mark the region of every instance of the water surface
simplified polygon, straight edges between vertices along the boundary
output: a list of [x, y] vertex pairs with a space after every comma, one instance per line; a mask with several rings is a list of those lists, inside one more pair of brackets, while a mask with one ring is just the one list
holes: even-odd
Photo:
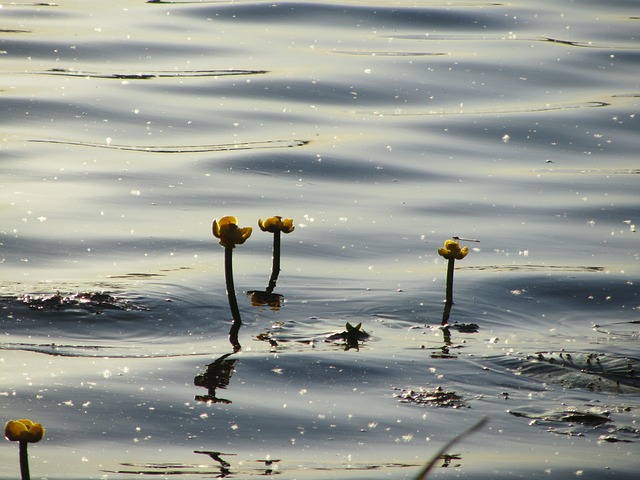
[[[235, 477], [278, 474], [285, 478], [411, 478], [444, 443], [485, 416], [489, 426], [456, 446], [431, 475], [435, 478], [634, 478], [638, 440], [639, 206], [637, 137], [640, 57], [637, 2], [418, 2], [100, 1], [7, 4], [0, 9], [0, 162], [0, 388], [3, 419], [31, 418], [48, 428], [44, 442], [29, 447], [34, 478]], [[234, 254], [235, 280], [243, 322], [237, 354], [227, 339], [231, 318], [225, 291], [222, 250], [211, 234], [211, 221], [232, 214], [255, 232]], [[284, 296], [283, 308], [253, 307], [244, 291], [265, 289], [271, 269], [271, 235], [259, 231], [256, 221], [276, 214], [294, 218], [296, 230], [282, 239], [282, 270], [276, 291]], [[473, 250], [457, 267], [450, 331], [441, 329], [446, 265], [436, 250], [453, 235], [481, 242], [462, 242]], [[361, 326], [371, 336], [356, 349], [326, 338], [345, 330], [345, 323]], [[17, 446], [5, 441], [0, 454], [0, 479], [17, 477]], [[440, 393], [458, 399], [451, 403], [433, 401]]]

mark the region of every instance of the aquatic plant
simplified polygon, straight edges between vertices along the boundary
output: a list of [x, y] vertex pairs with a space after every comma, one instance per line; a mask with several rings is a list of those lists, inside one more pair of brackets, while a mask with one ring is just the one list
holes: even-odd
[[446, 302], [453, 304], [453, 281], [455, 260], [462, 260], [468, 253], [468, 247], [461, 248], [459, 242], [450, 239], [445, 241], [443, 248], [438, 249], [438, 254], [448, 260], [447, 273], [446, 296]]
[[336, 341], [344, 341], [344, 348], [347, 350], [354, 348], [359, 350], [359, 344], [369, 339], [370, 335], [362, 329], [362, 324], [360, 323], [354, 326], [347, 322], [345, 325], [345, 330], [342, 332], [329, 335], [325, 340], [329, 342]]
[[455, 409], [467, 407], [463, 397], [454, 391], [448, 391], [439, 386], [432, 390], [428, 390], [422, 387], [417, 390], [409, 388], [401, 390], [398, 394], [393, 395], [398, 398], [400, 402], [421, 405], [430, 405], [438, 407], [450, 407]]
[[259, 228], [264, 232], [273, 233], [272, 271], [267, 288], [263, 291], [253, 291], [249, 292], [252, 304], [256, 306], [268, 305], [276, 309], [280, 307], [281, 295], [272, 293], [275, 288], [280, 271], [281, 245], [281, 233], [289, 234], [295, 230], [293, 223], [293, 219], [289, 218], [284, 219], [280, 216], [273, 216], [265, 220], [259, 219], [258, 224]]
[[238, 340], [238, 333], [242, 323], [236, 297], [233, 276], [232, 256], [233, 250], [236, 246], [244, 243], [250, 236], [252, 232], [252, 227], [239, 227], [237, 218], [232, 216], [225, 216], [219, 219], [214, 219], [212, 227], [212, 232], [215, 237], [219, 239], [219, 244], [225, 248], [225, 276], [227, 296], [232, 314], [233, 320], [229, 335], [229, 339], [235, 351], [239, 351], [241, 346]]
[[443, 313], [442, 326], [447, 324], [453, 302], [453, 281], [455, 260], [461, 260], [466, 257], [469, 251], [468, 247], [460, 247], [460, 244], [455, 240], [449, 239], [444, 242], [444, 246], [438, 249], [438, 254], [448, 260], [447, 270], [446, 295], [445, 308]]
[[35, 423], [28, 419], [21, 419], [17, 420], [11, 420], [6, 423], [4, 432], [6, 438], [10, 441], [14, 441], [19, 442], [19, 453], [21, 476], [22, 480], [30, 480], [30, 475], [28, 461], [28, 456], [27, 447], [28, 443], [34, 443], [38, 442], [44, 437], [45, 431], [41, 424]]
[[345, 324], [346, 332], [345, 339], [347, 348], [358, 348], [359, 342], [360, 341], [368, 338], [368, 334], [361, 328], [363, 324], [358, 323], [355, 327], [348, 322]]

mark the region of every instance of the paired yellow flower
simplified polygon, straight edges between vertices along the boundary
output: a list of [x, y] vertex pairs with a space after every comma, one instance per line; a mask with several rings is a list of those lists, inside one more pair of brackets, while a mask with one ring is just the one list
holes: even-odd
[[273, 233], [280, 231], [286, 234], [293, 232], [295, 228], [293, 224], [293, 219], [289, 218], [282, 219], [282, 216], [275, 216], [271, 217], [264, 221], [261, 218], [258, 222], [259, 227], [263, 231]]
[[8, 440], [12, 441], [27, 442], [32, 443], [39, 442], [44, 437], [45, 431], [41, 424], [35, 423], [28, 419], [20, 419], [18, 420], [12, 420], [8, 422], [5, 427], [5, 436]]
[[220, 240], [219, 244], [226, 248], [233, 248], [237, 245], [243, 244], [251, 235], [252, 231], [252, 227], [248, 227], [240, 228], [237, 224], [237, 218], [232, 216], [225, 216], [219, 219], [213, 220], [212, 231], [214, 236]]
[[446, 240], [443, 248], [438, 249], [439, 255], [447, 259], [452, 260], [454, 259], [461, 260], [469, 253], [468, 247], [461, 248], [458, 242], [453, 240]]

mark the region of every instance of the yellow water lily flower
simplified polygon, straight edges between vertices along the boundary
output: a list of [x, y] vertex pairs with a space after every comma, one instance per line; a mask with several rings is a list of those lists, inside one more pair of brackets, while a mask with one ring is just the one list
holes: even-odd
[[5, 436], [8, 440], [13, 441], [28, 442], [32, 443], [39, 442], [44, 436], [45, 430], [40, 423], [35, 423], [28, 419], [20, 419], [18, 420], [12, 420], [8, 422], [5, 427]]
[[275, 216], [271, 217], [264, 221], [261, 218], [258, 222], [259, 226], [262, 231], [274, 233], [280, 231], [286, 234], [293, 232], [295, 228], [293, 224], [293, 219], [289, 218], [282, 219], [282, 216]]
[[454, 259], [460, 260], [464, 258], [469, 252], [468, 247], [461, 248], [458, 242], [454, 240], [446, 240], [443, 248], [438, 249], [439, 255], [449, 260]]
[[214, 236], [220, 240], [219, 244], [226, 248], [233, 248], [237, 245], [243, 244], [250, 236], [252, 232], [252, 227], [239, 228], [237, 224], [237, 218], [232, 216], [225, 216], [219, 219], [213, 220], [212, 231]]

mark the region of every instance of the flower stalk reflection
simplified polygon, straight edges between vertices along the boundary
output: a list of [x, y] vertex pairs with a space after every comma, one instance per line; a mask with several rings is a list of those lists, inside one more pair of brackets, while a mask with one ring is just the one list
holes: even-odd
[[207, 366], [206, 371], [198, 375], [194, 379], [194, 386], [203, 387], [207, 389], [207, 395], [196, 395], [194, 400], [209, 403], [216, 403], [231, 404], [231, 400], [218, 397], [216, 393], [216, 389], [226, 389], [230, 382], [232, 376], [235, 371], [235, 365], [238, 359], [227, 359], [233, 353], [229, 353], [220, 357]]

